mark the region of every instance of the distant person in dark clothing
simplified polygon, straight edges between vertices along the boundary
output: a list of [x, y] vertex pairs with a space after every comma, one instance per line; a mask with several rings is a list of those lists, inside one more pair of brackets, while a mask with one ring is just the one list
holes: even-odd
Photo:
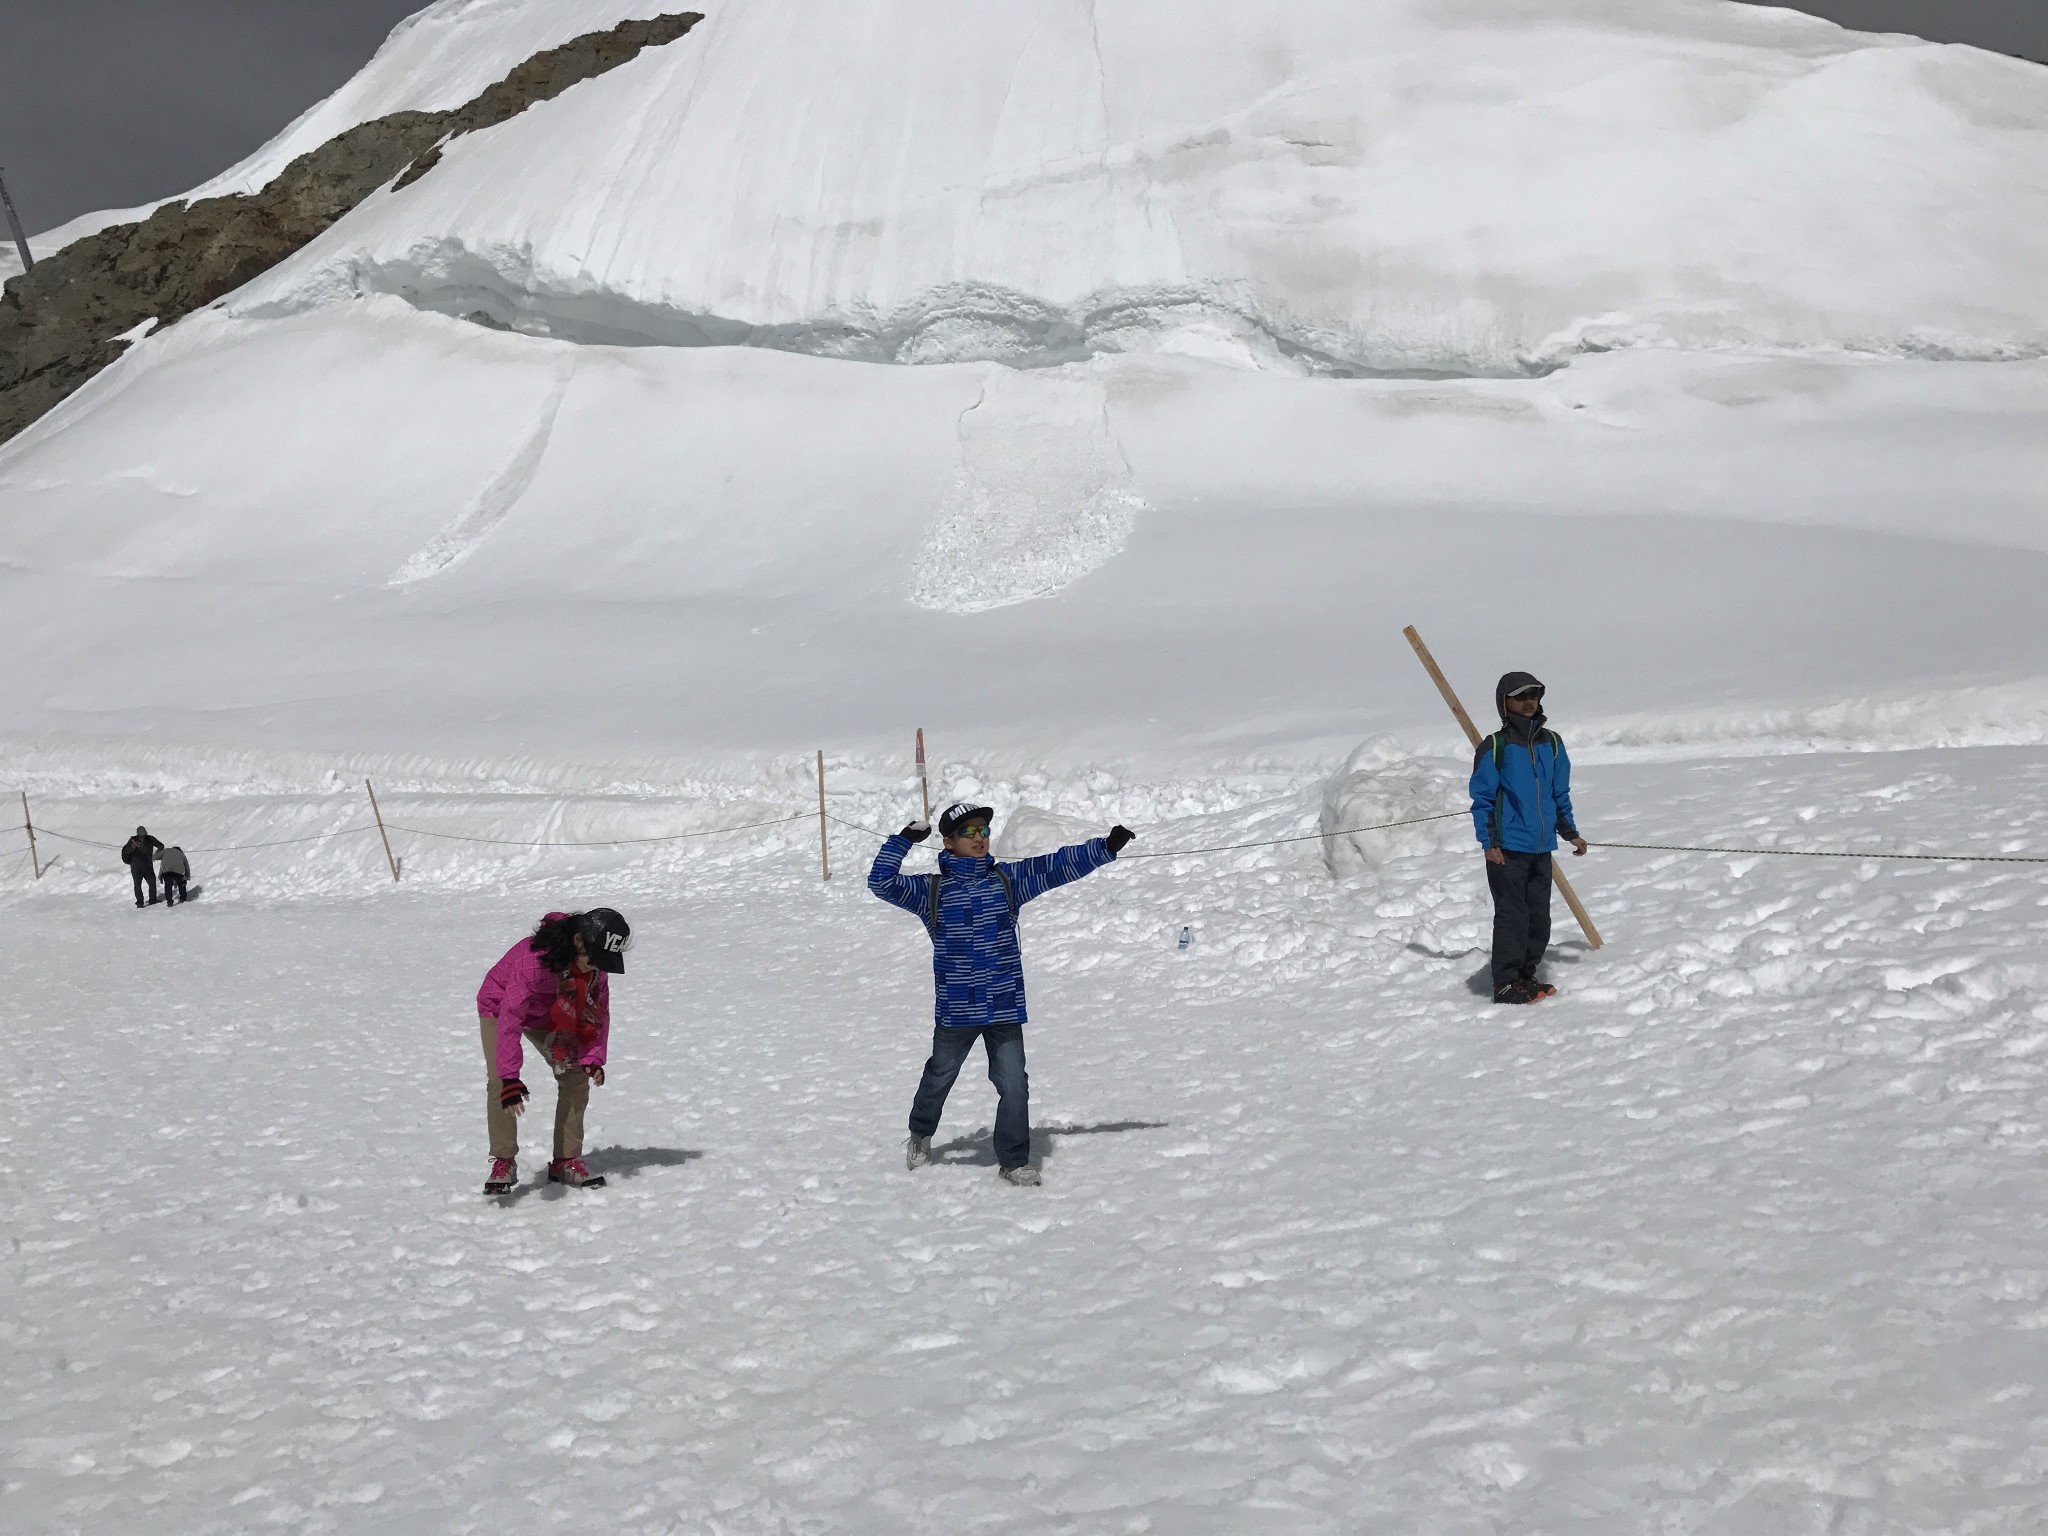
[[163, 849], [159, 860], [164, 902], [168, 907], [188, 898], [187, 887], [190, 874], [189, 862], [181, 847], [172, 846]]
[[1503, 728], [1479, 743], [1469, 786], [1476, 836], [1485, 852], [1486, 872], [1494, 907], [1491, 970], [1494, 1003], [1527, 1004], [1555, 994], [1556, 989], [1535, 974], [1549, 943], [1552, 855], [1561, 837], [1572, 844], [1575, 856], [1584, 854], [1588, 846], [1576, 828], [1569, 789], [1570, 763], [1560, 736], [1544, 728], [1543, 683], [1527, 672], [1509, 672], [1497, 683], [1496, 702]]
[[[138, 826], [134, 835], [121, 847], [121, 860], [130, 867], [137, 908], [156, 903], [159, 899], [154, 859], [165, 844], [149, 834], [145, 827]], [[148, 891], [146, 903], [144, 897], [145, 883]]]

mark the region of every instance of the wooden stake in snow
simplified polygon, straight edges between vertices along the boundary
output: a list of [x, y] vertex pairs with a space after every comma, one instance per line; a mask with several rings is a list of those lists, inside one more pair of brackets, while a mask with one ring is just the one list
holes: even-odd
[[918, 727], [916, 738], [916, 764], [921, 784], [923, 809], [923, 820], [928, 824], [931, 818], [929, 789], [923, 729]]
[[825, 790], [824, 757], [820, 748], [817, 753], [817, 764], [821, 865], [821, 879], [828, 881], [830, 877]]
[[377, 826], [394, 882], [399, 881], [399, 872], [389, 842], [388, 837], [370, 780], [366, 778], [365, 784]]
[[24, 790], [21, 795], [24, 817], [24, 827], [27, 833], [35, 879], [40, 880], [40, 865], [32, 819]]
[[[1408, 625], [1403, 633], [1476, 751], [1483, 738], [1415, 628]], [[1603, 940], [1565, 875], [1554, 859], [1552, 872], [1554, 883], [1581, 927], [1592, 949], [1603, 948]]]

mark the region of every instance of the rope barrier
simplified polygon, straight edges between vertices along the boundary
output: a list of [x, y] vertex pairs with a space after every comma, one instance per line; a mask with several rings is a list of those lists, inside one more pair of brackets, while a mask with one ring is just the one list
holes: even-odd
[[46, 827], [39, 827], [38, 831], [41, 835], [54, 837], [67, 841], [87, 846], [111, 850], [119, 849], [120, 844], [102, 842], [76, 836]]
[[[1469, 813], [1458, 811], [1369, 825], [1267, 840], [1189, 849], [1120, 854], [1117, 860], [1172, 858], [1227, 851], [1237, 851], [1319, 840], [1323, 838], [1392, 829], [1463, 817]], [[883, 840], [895, 834], [881, 832], [827, 813], [827, 820]]]
[[1695, 845], [1664, 845], [1589, 841], [1588, 846], [1592, 848], [1685, 852], [1745, 856], [1775, 856], [1852, 859], [1894, 860], [1950, 863], [1985, 862], [2028, 864], [2048, 864], [2048, 856], [1966, 854], [1930, 854], [1740, 847], [1715, 847]]
[[1317, 840], [1324, 838], [1399, 828], [1465, 817], [1468, 813], [1460, 811], [1375, 824], [1263, 841], [1178, 850], [1152, 851], [1119, 855], [1119, 860], [1171, 858], [1226, 851], [1235, 851]]
[[[792, 815], [725, 827], [651, 837], [584, 841], [542, 841], [499, 839], [411, 828], [388, 822], [389, 830], [424, 837], [516, 847], [603, 847], [668, 842], [775, 825], [806, 819], [808, 813], [799, 812]], [[327, 833], [245, 844], [198, 847], [185, 850], [190, 853], [212, 853], [254, 850], [318, 842], [377, 830], [374, 824], [367, 823]], [[123, 845], [85, 838], [39, 825], [36, 832], [85, 846], [115, 851]]]
[[731, 826], [658, 836], [586, 841], [542, 841], [499, 839], [416, 829], [393, 823], [386, 823], [389, 830], [418, 836], [502, 846], [541, 848], [570, 847], [606, 847], [662, 843], [785, 824], [808, 819], [810, 812], [799, 812], [791, 815]]
[[[252, 850], [324, 841], [339, 837], [375, 830], [370, 823], [333, 832], [239, 845], [220, 845], [187, 849], [186, 852], [196, 854]], [[102, 842], [73, 835], [38, 825], [37, 830], [39, 835], [51, 836], [82, 845], [109, 850], [118, 850], [123, 844]]]
[[[1979, 854], [1928, 854], [1691, 845], [1674, 845], [1588, 841], [1589, 848], [1684, 852], [1742, 856], [1776, 856], [1853, 859], [1881, 859], [1943, 863], [1988, 862], [2023, 864], [2048, 864], [2048, 856]], [[1183, 857], [1219, 852], [1238, 851], [1312, 841], [1330, 837], [1387, 830], [1463, 818], [1468, 812], [1458, 811], [1275, 839], [1185, 849], [1122, 853], [1118, 861]], [[833, 822], [882, 840], [891, 835], [836, 816], [827, 816]]]
[[[1792, 857], [1951, 863], [1992, 863], [2048, 865], [2048, 855], [1968, 853], [1911, 853], [1588, 841], [1589, 848], [1737, 856]], [[799, 811], [788, 815], [724, 827], [646, 837], [593, 840], [515, 840], [436, 831], [388, 823], [389, 830], [417, 836], [497, 846], [532, 848], [593, 848], [646, 845], [687, 840], [808, 820], [811, 812]], [[1125, 852], [1121, 861], [1175, 858], [1264, 848], [1460, 819], [1467, 812], [1452, 812], [1278, 838], [1184, 849]], [[187, 851], [203, 854], [256, 850], [318, 842], [374, 831], [374, 825], [366, 823], [333, 832], [244, 844], [197, 847]], [[93, 848], [115, 850], [123, 845], [86, 838], [40, 825], [36, 833]], [[881, 840], [893, 835], [827, 812], [827, 821]]]

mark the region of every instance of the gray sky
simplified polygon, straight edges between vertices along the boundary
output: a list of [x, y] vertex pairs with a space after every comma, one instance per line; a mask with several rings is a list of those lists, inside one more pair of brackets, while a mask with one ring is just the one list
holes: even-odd
[[183, 191], [245, 156], [362, 67], [397, 21], [423, 7], [427, 0], [0, 0], [0, 166], [27, 229], [37, 232], [98, 208], [130, 206]]
[[[243, 157], [361, 67], [395, 23], [426, 0], [0, 0], [0, 162], [26, 226], [36, 232], [97, 208], [130, 206], [186, 190]], [[1968, 42], [2048, 62], [2048, 0], [1810, 0], [1796, 8], [1865, 30], [1913, 32], [1940, 42]]]

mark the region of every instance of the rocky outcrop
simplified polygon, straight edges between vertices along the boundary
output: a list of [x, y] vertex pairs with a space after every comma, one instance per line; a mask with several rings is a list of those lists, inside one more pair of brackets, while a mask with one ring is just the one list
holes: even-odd
[[257, 193], [166, 204], [138, 223], [115, 226], [79, 240], [8, 282], [0, 302], [0, 443], [16, 435], [122, 354], [129, 343], [120, 338], [151, 320], [164, 327], [219, 299], [299, 250], [382, 185], [407, 185], [432, 170], [448, 140], [495, 124], [688, 32], [702, 15], [683, 13], [621, 23], [536, 55], [463, 106], [445, 112], [400, 112], [356, 126], [295, 160]]

